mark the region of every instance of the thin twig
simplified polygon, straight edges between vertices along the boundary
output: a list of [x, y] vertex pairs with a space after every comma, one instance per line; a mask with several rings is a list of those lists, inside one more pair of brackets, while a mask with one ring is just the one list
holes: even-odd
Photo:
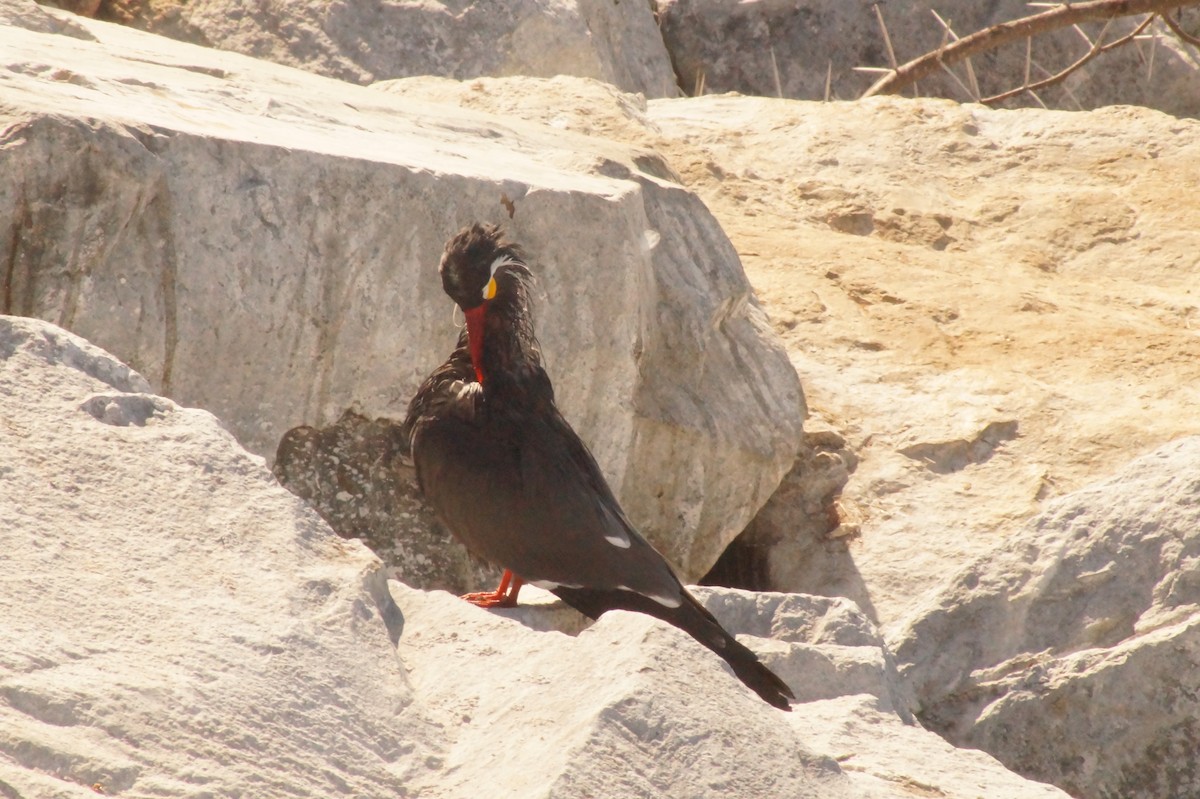
[[1150, 46], [1150, 52], [1147, 61], [1147, 83], [1150, 83], [1153, 79], [1154, 64], [1157, 48], [1158, 32], [1156, 29], [1151, 37]]
[[1071, 27], [1081, 36], [1089, 50], [1094, 47], [1094, 43], [1090, 37], [1083, 30], [1077, 23]]
[[831, 94], [832, 64], [832, 60], [828, 60], [827, 71], [824, 94], [824, 102], [829, 102]]
[[1026, 37], [1026, 55], [1023, 85], [1029, 86], [1031, 64], [1032, 60], [1032, 37]]
[[944, 72], [963, 90], [963, 92], [967, 95], [975, 102], [980, 102], [980, 98], [948, 67], [942, 64]]
[[1148, 15], [1132, 32], [1107, 44], [1102, 44], [1107, 25], [1088, 52], [1072, 64], [1059, 72], [1033, 84], [1028, 84], [984, 99], [980, 102], [986, 104], [993, 104], [1028, 91], [1033, 91], [1053, 85], [1062, 81], [1069, 75], [1100, 54], [1108, 50], [1125, 44], [1148, 27], [1155, 15]]
[[964, 63], [969, 83], [973, 97], [978, 101], [981, 96], [981, 93], [976, 75], [970, 58], [965, 58]]
[[898, 64], [890, 37], [878, 2], [874, 2], [872, 6], [882, 32], [889, 60], [890, 67], [894, 70], [898, 68]]
[[[965, 58], [965, 64], [969, 86], [963, 84], [949, 67], [944, 67], [944, 71], [960, 86], [973, 101], [979, 102], [981, 94], [970, 58]], [[932, 14], [943, 29], [943, 35], [942, 48], [946, 45], [950, 37], [956, 42], [960, 38], [936, 10], [931, 9]]]
[[[1075, 106], [1076, 109], [1082, 111], [1084, 108], [1078, 97], [1071, 88], [1069, 83], [1064, 82], [1060, 85], [1063, 91]], [[1039, 73], [1047, 78], [1053, 75], [1051, 72], [1036, 61], [1032, 63]]]
[[[1105, 23], [1105, 24], [1096, 38], [1094, 46], [1100, 46], [1107, 34], [1115, 18], [1109, 18]], [[1132, 40], [1133, 36], [1128, 37]], [[1142, 29], [1144, 30], [1144, 25]]]
[[772, 44], [769, 49], [775, 85], [777, 91], [777, 95], [781, 100], [783, 96], [780, 75], [778, 68], [774, 49]]

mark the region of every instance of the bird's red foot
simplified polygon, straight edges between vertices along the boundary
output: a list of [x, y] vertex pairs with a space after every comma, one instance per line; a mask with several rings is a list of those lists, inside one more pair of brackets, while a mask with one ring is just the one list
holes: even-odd
[[524, 580], [518, 577], [514, 577], [511, 571], [505, 569], [499, 585], [494, 591], [476, 592], [465, 594], [459, 597], [481, 608], [512, 607], [517, 606], [517, 597]]
[[482, 608], [515, 607], [517, 603], [515, 599], [506, 594], [502, 594], [497, 591], [486, 591], [482, 592], [474, 592], [461, 595], [460, 598], [472, 604]]

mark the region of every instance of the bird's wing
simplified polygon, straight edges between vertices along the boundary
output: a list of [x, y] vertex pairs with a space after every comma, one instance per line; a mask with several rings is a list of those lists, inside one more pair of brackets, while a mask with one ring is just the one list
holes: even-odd
[[672, 607], [680, 602], [683, 588], [663, 557], [640, 536], [629, 523], [585, 445], [552, 405], [540, 413], [495, 413], [496, 408], [476, 408], [476, 416], [445, 411], [462, 407], [443, 399], [439, 415], [423, 417], [414, 427], [413, 453], [424, 495], [447, 528], [478, 556], [510, 570], [528, 582], [552, 586], [632, 591]]

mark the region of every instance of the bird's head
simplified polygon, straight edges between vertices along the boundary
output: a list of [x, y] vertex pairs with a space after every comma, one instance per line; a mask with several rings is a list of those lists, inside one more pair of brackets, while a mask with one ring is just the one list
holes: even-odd
[[486, 322], [489, 306], [498, 305], [512, 316], [524, 316], [526, 297], [524, 282], [531, 276], [519, 246], [505, 238], [503, 230], [496, 225], [475, 223], [460, 231], [447, 242], [439, 267], [444, 290], [463, 311], [467, 322], [469, 349], [478, 382], [484, 383], [483, 357]]
[[447, 242], [439, 268], [444, 290], [465, 313], [494, 300], [500, 295], [510, 295], [517, 282], [529, 276], [520, 248], [505, 238], [503, 230], [496, 225], [476, 223], [461, 230]]

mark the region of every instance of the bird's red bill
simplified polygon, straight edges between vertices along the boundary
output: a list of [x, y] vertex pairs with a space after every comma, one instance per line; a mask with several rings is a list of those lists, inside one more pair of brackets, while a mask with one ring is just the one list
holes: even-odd
[[484, 323], [486, 303], [485, 303], [464, 312], [466, 319], [468, 335], [469, 352], [475, 372], [477, 381], [482, 384], [484, 380], [482, 368], [483, 352]]

